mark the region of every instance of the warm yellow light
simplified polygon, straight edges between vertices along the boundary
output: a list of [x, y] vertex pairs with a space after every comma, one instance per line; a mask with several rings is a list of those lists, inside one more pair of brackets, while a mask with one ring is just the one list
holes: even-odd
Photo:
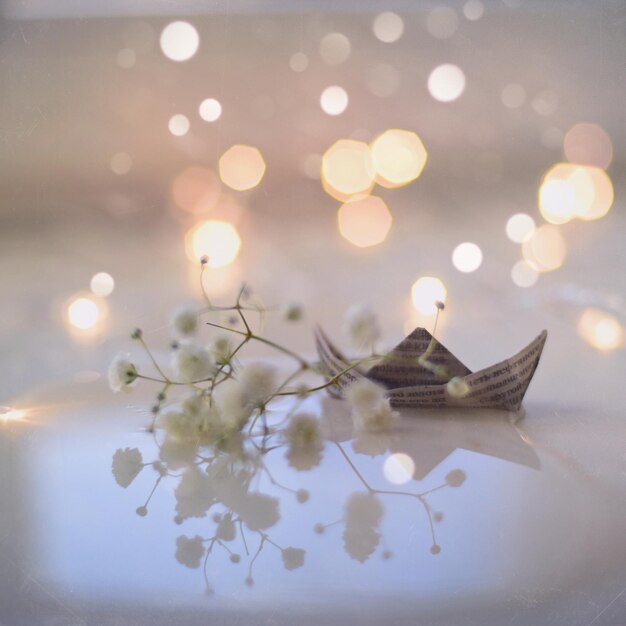
[[441, 102], [451, 102], [459, 98], [465, 89], [466, 81], [464, 73], [458, 66], [451, 64], [444, 64], [435, 68], [430, 74], [428, 80], [428, 89], [432, 97]]
[[199, 114], [201, 118], [205, 121], [209, 122], [213, 122], [219, 119], [221, 115], [222, 111], [222, 107], [219, 101], [213, 98], [208, 98], [203, 100], [199, 106]]
[[231, 223], [217, 220], [208, 220], [198, 224], [189, 230], [185, 239], [185, 245], [188, 258], [193, 262], [198, 263], [203, 256], [208, 257], [208, 266], [212, 268], [225, 266], [233, 262], [238, 255], [241, 245], [241, 240], [237, 231]]
[[183, 21], [176, 21], [167, 25], [163, 30], [160, 37], [160, 46], [165, 56], [171, 60], [179, 62], [185, 61], [193, 57], [197, 52], [199, 45], [199, 36], [195, 27], [190, 23]]
[[10, 422], [21, 421], [26, 417], [27, 413], [25, 410], [15, 408], [7, 406], [0, 406], [0, 421], [5, 423]]
[[556, 226], [548, 225], [543, 225], [536, 229], [531, 238], [526, 241], [522, 244], [522, 251], [524, 259], [532, 268], [539, 272], [544, 272], [556, 270], [561, 266], [566, 256], [567, 251], [566, 244], [559, 230]]
[[384, 201], [380, 198], [375, 196], [357, 196], [345, 203], [338, 209], [338, 224], [341, 235], [351, 243], [359, 247], [368, 247], [382, 243], [386, 238], [392, 223], [392, 216]]
[[589, 123], [578, 123], [571, 128], [566, 134], [563, 141], [563, 145], [565, 156], [570, 162], [595, 166], [604, 169], [608, 167], [612, 160], [613, 154], [613, 148], [611, 140], [606, 131], [597, 124]]
[[515, 243], [522, 243], [531, 237], [535, 229], [535, 222], [531, 216], [523, 213], [517, 213], [509, 218], [506, 225], [506, 233], [508, 238]]
[[261, 153], [256, 147], [246, 145], [236, 144], [227, 150], [219, 159], [219, 174], [222, 181], [231, 188], [240, 191], [248, 190], [257, 186], [263, 178], [266, 168], [265, 162]]
[[208, 212], [214, 208], [221, 194], [221, 182], [215, 173], [206, 167], [191, 166], [182, 171], [172, 182], [171, 193], [173, 202], [181, 209], [193, 214]]
[[334, 116], [339, 115], [344, 112], [348, 105], [349, 100], [347, 92], [342, 87], [334, 85], [325, 88], [320, 97], [320, 104], [323, 111], [329, 115]]
[[115, 286], [115, 282], [112, 276], [106, 272], [100, 272], [93, 275], [90, 282], [90, 289], [96, 296], [103, 297], [110, 295], [113, 291]]
[[415, 469], [415, 464], [411, 457], [403, 453], [395, 453], [387, 457], [383, 465], [383, 474], [388, 482], [399, 485], [404, 484], [412, 480]]
[[441, 302], [445, 303], [447, 291], [441, 280], [434, 277], [426, 276], [418, 279], [413, 285], [411, 291], [412, 302], [417, 311], [425, 315], [433, 315], [437, 312], [436, 302]]
[[584, 184], [591, 187], [592, 191], [592, 197], [590, 202], [585, 203], [584, 208], [579, 207], [577, 215], [580, 219], [587, 221], [602, 218], [608, 213], [612, 206], [614, 201], [614, 192], [611, 180], [607, 173], [602, 169], [598, 167], [588, 166], [584, 166], [579, 169], [584, 169], [585, 175]]
[[407, 184], [419, 177], [427, 160], [427, 152], [417, 133], [407, 130], [391, 129], [382, 133], [372, 142], [371, 151], [372, 164], [376, 175], [376, 182], [385, 187], [396, 187]]
[[609, 351], [617, 349], [624, 345], [624, 331], [622, 326], [618, 320], [613, 316], [601, 310], [592, 308], [588, 308], [582, 314], [578, 322], [578, 331], [581, 337], [588, 343], [595, 348], [602, 351]]
[[184, 136], [189, 131], [190, 125], [189, 119], [185, 115], [181, 114], [174, 114], [169, 120], [168, 124], [168, 128], [171, 134], [175, 136]]
[[77, 297], [68, 304], [67, 311], [67, 318], [70, 325], [75, 328], [81, 330], [89, 330], [96, 326], [100, 318], [100, 311], [96, 301], [87, 296], [83, 297]]
[[526, 288], [533, 286], [537, 282], [539, 273], [525, 261], [520, 259], [513, 267], [511, 271], [511, 278], [515, 285], [519, 287]]
[[392, 43], [398, 40], [402, 36], [404, 29], [404, 23], [402, 19], [398, 14], [391, 12], [384, 12], [377, 15], [373, 22], [372, 27], [375, 37], [380, 41], [386, 43]]
[[345, 139], [341, 139], [333, 144], [323, 155], [321, 171], [325, 190], [332, 196], [340, 200], [345, 200], [354, 194], [367, 193], [374, 185], [374, 175], [370, 147], [365, 143], [360, 141]]
[[334, 32], [328, 34], [322, 38], [319, 48], [320, 55], [323, 61], [329, 65], [338, 65], [346, 61], [350, 55], [351, 49], [350, 40], [343, 34], [338, 32]]
[[465, 242], [458, 245], [454, 250], [452, 256], [452, 261], [455, 268], [464, 273], [469, 273], [474, 271], [479, 268], [482, 263], [483, 256], [480, 247], [474, 243], [470, 242]]

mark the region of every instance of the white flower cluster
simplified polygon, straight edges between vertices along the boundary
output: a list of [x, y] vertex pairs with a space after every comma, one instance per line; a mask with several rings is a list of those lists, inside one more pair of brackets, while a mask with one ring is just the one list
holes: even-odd
[[381, 332], [378, 320], [376, 316], [368, 306], [360, 304], [352, 306], [346, 313], [344, 319], [344, 331], [354, 345], [359, 348], [366, 349], [371, 349], [381, 336]]
[[398, 414], [391, 409], [389, 400], [385, 395], [385, 390], [380, 386], [367, 379], [363, 379], [354, 383], [347, 389], [346, 396], [351, 405], [353, 422], [357, 430], [374, 431], [383, 431], [392, 427], [397, 420]]
[[136, 381], [138, 374], [136, 367], [130, 360], [130, 354], [120, 354], [113, 359], [108, 371], [108, 378], [111, 389], [116, 392], [123, 391], [129, 391], [131, 385]]

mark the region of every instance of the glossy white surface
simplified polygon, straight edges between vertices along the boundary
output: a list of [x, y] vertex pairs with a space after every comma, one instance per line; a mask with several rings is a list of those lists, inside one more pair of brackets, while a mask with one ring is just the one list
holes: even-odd
[[[626, 576], [626, 497], [623, 417], [617, 413], [601, 415], [528, 403], [527, 415], [514, 424], [512, 414], [494, 411], [403, 412], [400, 425], [389, 434], [354, 438], [344, 402], [319, 397], [308, 401], [307, 409], [321, 416], [328, 436], [321, 456], [288, 456], [284, 445], [241, 461], [237, 456], [219, 454], [226, 474], [212, 473], [191, 489], [176, 487], [191, 470], [157, 445], [163, 440], [146, 433], [148, 397], [111, 395], [101, 382], [77, 384], [22, 401], [34, 408], [20, 421], [0, 424], [2, 506], [0, 516], [0, 624], [90, 624], [260, 624], [358, 623], [499, 625], [503, 624], [618, 625], [626, 610], [623, 592]], [[225, 549], [216, 543], [206, 567], [188, 568], [175, 559], [178, 536], [212, 538], [217, 530], [213, 515], [233, 511], [242, 521], [250, 558], [246, 554], [238, 525], [235, 539], [223, 542], [242, 559], [232, 564]], [[159, 477], [151, 465], [146, 466], [125, 490], [116, 483], [111, 471], [111, 458], [118, 448], [139, 448], [145, 463], [165, 458], [170, 473], [158, 485], [145, 517], [136, 515]], [[404, 452], [416, 466], [412, 478], [400, 485], [389, 481], [407, 479], [401, 469], [389, 475], [390, 455]], [[377, 504], [368, 498], [358, 517], [345, 512], [346, 502], [356, 493], [369, 494], [383, 509], [379, 524], [375, 524]], [[286, 570], [281, 547], [305, 550], [303, 566]], [[249, 564], [263, 537], [268, 537], [251, 571], [254, 584], [248, 586]], [[207, 515], [175, 522], [177, 510]], [[311, 497], [301, 504], [292, 490], [302, 489]], [[319, 535], [314, 526], [336, 522]], [[268, 449], [281, 442], [268, 439]], [[280, 406], [271, 417], [280, 420]]]

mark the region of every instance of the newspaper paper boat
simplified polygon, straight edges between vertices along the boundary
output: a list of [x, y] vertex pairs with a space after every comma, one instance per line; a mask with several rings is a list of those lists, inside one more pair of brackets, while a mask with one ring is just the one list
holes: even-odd
[[457, 376], [466, 382], [471, 391], [461, 398], [453, 397], [448, 393], [446, 381], [418, 363], [418, 357], [424, 354], [433, 336], [423, 328], [417, 328], [389, 353], [389, 358], [367, 369], [356, 367], [350, 369], [350, 363], [330, 341], [319, 327], [315, 333], [317, 351], [323, 368], [329, 378], [339, 375], [334, 395], [341, 397], [346, 389], [356, 381], [367, 378], [385, 387], [391, 404], [397, 407], [467, 407], [518, 410], [539, 362], [547, 336], [545, 330], [521, 351], [512, 357], [486, 368], [473, 373], [440, 343], [436, 343], [428, 362], [445, 367], [451, 377]]

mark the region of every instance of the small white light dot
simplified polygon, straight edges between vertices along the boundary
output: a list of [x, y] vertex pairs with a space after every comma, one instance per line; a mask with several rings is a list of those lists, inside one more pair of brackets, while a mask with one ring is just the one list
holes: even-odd
[[404, 30], [404, 23], [401, 17], [395, 13], [391, 12], [383, 12], [376, 16], [373, 22], [372, 26], [375, 37], [380, 41], [386, 43], [392, 43], [400, 39]]
[[468, 20], [473, 21], [479, 20], [483, 16], [485, 7], [483, 3], [479, 0], [470, 0], [464, 4], [463, 11], [464, 15]]
[[330, 86], [323, 91], [320, 98], [320, 102], [322, 110], [329, 115], [336, 116], [344, 112], [348, 105], [348, 94], [341, 86]]
[[185, 115], [179, 114], [174, 114], [170, 119], [168, 123], [168, 127], [171, 134], [175, 136], [184, 136], [189, 131], [190, 125], [189, 119]]
[[309, 64], [309, 60], [307, 55], [301, 52], [297, 52], [291, 56], [289, 61], [289, 65], [292, 70], [296, 72], [302, 72], [306, 70]]
[[341, 33], [333, 32], [322, 38], [319, 48], [320, 55], [323, 61], [331, 66], [338, 65], [346, 61], [350, 55], [351, 49], [351, 45], [348, 37]]
[[415, 469], [415, 464], [411, 457], [403, 453], [394, 453], [387, 458], [383, 465], [383, 473], [385, 477], [390, 483], [398, 485], [407, 483], [412, 480]]
[[524, 89], [521, 85], [512, 82], [504, 87], [501, 93], [501, 98], [502, 102], [507, 108], [514, 109], [521, 107], [524, 103], [526, 99], [526, 93]]
[[519, 260], [513, 267], [511, 271], [511, 277], [514, 284], [525, 289], [532, 286], [538, 281], [538, 272], [523, 260]]
[[531, 216], [523, 213], [519, 213], [510, 217], [506, 225], [506, 233], [508, 238], [515, 243], [522, 243], [532, 237], [535, 229], [535, 222]]
[[202, 101], [199, 107], [199, 114], [202, 119], [208, 122], [213, 122], [220, 118], [222, 111], [222, 107], [219, 101], [213, 98], [209, 98]]
[[482, 252], [479, 246], [470, 242], [465, 242], [458, 245], [454, 250], [452, 256], [452, 261], [456, 269], [462, 272], [467, 273], [473, 272], [479, 268], [482, 262], [483, 257]]
[[90, 285], [91, 290], [96, 296], [105, 297], [109, 295], [113, 292], [115, 284], [113, 277], [109, 274], [105, 272], [98, 272], [91, 278]]
[[110, 163], [111, 170], [116, 174], [120, 175], [124, 175], [128, 173], [132, 167], [133, 162], [131, 156], [124, 152], [119, 152], [114, 154], [111, 158]]
[[428, 80], [428, 89], [433, 98], [442, 102], [451, 102], [459, 98], [465, 88], [466, 80], [463, 71], [457, 66], [450, 64], [444, 64], [435, 68], [430, 74]]
[[199, 37], [198, 32], [192, 24], [182, 21], [176, 21], [167, 25], [163, 30], [160, 37], [160, 46], [165, 56], [171, 60], [178, 62], [186, 61], [193, 57], [197, 52], [199, 45]]
[[96, 302], [86, 297], [79, 297], [72, 301], [69, 305], [67, 310], [67, 314], [69, 322], [72, 326], [81, 330], [86, 330], [95, 326], [99, 319], [100, 313]]

